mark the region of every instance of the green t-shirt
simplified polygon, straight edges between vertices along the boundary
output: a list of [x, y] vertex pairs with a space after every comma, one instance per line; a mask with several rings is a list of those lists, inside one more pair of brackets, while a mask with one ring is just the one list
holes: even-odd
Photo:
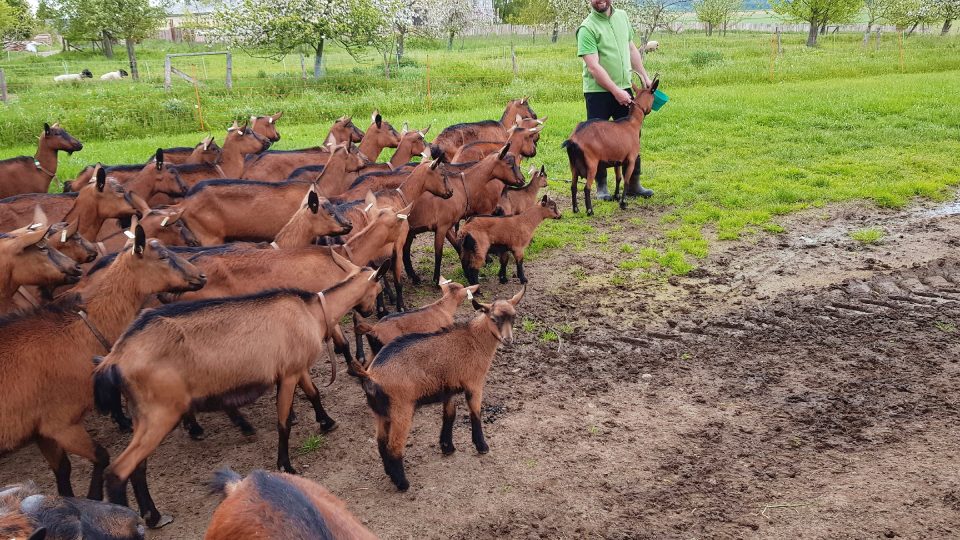
[[[634, 38], [634, 31], [624, 11], [613, 9], [610, 16], [593, 10], [577, 30], [578, 57], [590, 54], [598, 54], [600, 64], [619, 88], [626, 89], [631, 87], [631, 75], [632, 69], [630, 57], [629, 44]], [[583, 69], [583, 93], [600, 92], [608, 91], [600, 86], [584, 64]]]

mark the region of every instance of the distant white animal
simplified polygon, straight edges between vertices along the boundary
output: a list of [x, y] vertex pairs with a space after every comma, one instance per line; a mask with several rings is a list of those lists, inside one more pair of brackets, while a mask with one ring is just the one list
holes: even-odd
[[658, 41], [651, 40], [646, 43], [642, 48], [642, 52], [647, 53], [657, 50], [659, 47]]
[[130, 75], [125, 70], [121, 69], [119, 71], [109, 72], [102, 75], [100, 77], [101, 80], [119, 80]]
[[57, 82], [80, 81], [85, 78], [92, 78], [93, 76], [89, 69], [84, 69], [81, 73], [77, 74], [69, 74], [61, 75], [54, 77], [54, 81]]

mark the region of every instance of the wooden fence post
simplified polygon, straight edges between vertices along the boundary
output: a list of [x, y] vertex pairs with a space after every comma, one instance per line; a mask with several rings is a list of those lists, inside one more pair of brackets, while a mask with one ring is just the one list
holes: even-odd
[[300, 53], [300, 59], [301, 75], [303, 80], [306, 80], [307, 78], [305, 67], [305, 58], [303, 54], [304, 53]]
[[779, 25], [776, 29], [777, 47], [777, 52], [779, 56], [783, 56], [782, 35]]
[[164, 87], [166, 90], [170, 90], [172, 86], [171, 72], [172, 62], [171, 58], [168, 54], [165, 58], [164, 69]]
[[903, 42], [904, 34], [902, 30], [898, 35], [899, 57], [900, 72], [903, 73], [905, 68], [904, 63], [904, 49]]
[[6, 79], [5, 78], [5, 72], [3, 68], [0, 68], [0, 102], [6, 103], [8, 99]]
[[[514, 77], [516, 77], [518, 73], [518, 69], [515, 51], [514, 45], [511, 42], [511, 57]], [[512, 31], [512, 24], [511, 26], [511, 33]]]
[[232, 71], [233, 71], [232, 58], [232, 54], [228, 51], [226, 54], [226, 86], [227, 90], [232, 90], [233, 86]]
[[431, 98], [430, 75], [430, 58], [427, 54], [426, 63], [426, 85], [427, 111], [430, 112], [431, 108]]

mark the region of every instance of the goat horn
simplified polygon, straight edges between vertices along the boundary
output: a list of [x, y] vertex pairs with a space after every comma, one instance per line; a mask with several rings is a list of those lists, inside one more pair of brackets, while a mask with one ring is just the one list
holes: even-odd
[[329, 361], [331, 368], [331, 376], [330, 380], [326, 386], [328, 387], [334, 383], [336, 379], [337, 369], [337, 365], [335, 359], [335, 352], [332, 338], [325, 341], [327, 348], [328, 361]]

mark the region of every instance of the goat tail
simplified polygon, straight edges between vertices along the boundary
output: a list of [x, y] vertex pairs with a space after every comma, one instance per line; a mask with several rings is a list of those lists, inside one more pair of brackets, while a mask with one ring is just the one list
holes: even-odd
[[586, 177], [586, 162], [583, 150], [576, 142], [571, 139], [567, 139], [562, 143], [561, 147], [566, 149], [570, 166], [572, 170], [577, 172], [578, 176]]
[[361, 381], [362, 385], [364, 381], [370, 380], [370, 374], [366, 367], [362, 365], [355, 359], [351, 359], [351, 364], [357, 376]]
[[208, 485], [211, 494], [220, 494], [224, 496], [228, 496], [234, 492], [242, 480], [240, 475], [228, 467], [224, 467], [216, 471]]
[[355, 330], [361, 334], [367, 334], [373, 330], [374, 326], [369, 323], [365, 320], [359, 319], [356, 326]]
[[121, 408], [121, 398], [123, 379], [119, 366], [113, 363], [104, 363], [104, 357], [96, 356], [93, 360], [95, 367], [93, 376], [94, 378], [94, 400], [97, 410], [103, 414], [111, 413]]

